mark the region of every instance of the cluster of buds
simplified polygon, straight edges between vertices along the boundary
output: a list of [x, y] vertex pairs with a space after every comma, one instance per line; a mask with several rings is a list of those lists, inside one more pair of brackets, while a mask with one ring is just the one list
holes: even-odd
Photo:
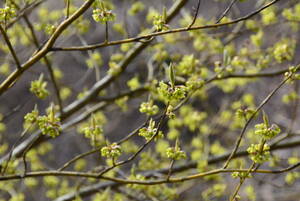
[[0, 24], [3, 20], [4, 22], [16, 16], [16, 12], [15, 9], [9, 6], [5, 6], [4, 8], [0, 8]]
[[98, 125], [97, 126], [96, 120], [94, 116], [92, 116], [89, 126], [84, 128], [84, 133], [86, 137], [97, 136], [101, 135], [103, 132], [102, 126]]
[[273, 124], [270, 126], [266, 125], [265, 123], [263, 123], [255, 125], [255, 134], [260, 135], [265, 139], [268, 140], [274, 137], [280, 133], [281, 132], [280, 128], [275, 124]]
[[140, 109], [138, 110], [142, 113], [146, 113], [149, 117], [150, 116], [157, 114], [159, 110], [158, 106], [153, 104], [153, 101], [148, 101], [150, 102], [144, 102], [140, 105]]
[[94, 20], [97, 22], [99, 22], [103, 24], [107, 23], [109, 21], [114, 21], [115, 19], [115, 14], [112, 13], [112, 11], [107, 9], [104, 5], [102, 1], [101, 0], [99, 7], [100, 8], [95, 8], [93, 11], [93, 15], [92, 15]]
[[109, 145], [102, 148], [101, 150], [101, 154], [103, 157], [112, 158], [114, 159], [117, 158], [121, 155], [122, 151], [120, 146], [116, 143], [113, 143]]
[[35, 94], [38, 98], [43, 99], [45, 99], [49, 94], [48, 90], [46, 88], [47, 84], [48, 83], [43, 80], [44, 77], [43, 74], [41, 74], [38, 80], [36, 80], [31, 82], [31, 86], [30, 91]]
[[55, 137], [59, 135], [61, 130], [60, 120], [57, 116], [56, 118], [55, 112], [54, 105], [51, 105], [51, 107], [47, 115], [41, 116], [39, 116], [39, 113], [36, 107], [35, 108], [33, 111], [25, 115], [24, 120], [25, 118], [25, 121], [31, 124], [37, 123], [39, 128], [41, 131], [43, 135], [48, 135], [52, 137]]
[[186, 153], [180, 149], [179, 143], [177, 139], [176, 142], [175, 147], [171, 147], [167, 148], [166, 153], [167, 157], [173, 160], [178, 160], [186, 158]]
[[145, 127], [141, 128], [139, 131], [139, 135], [145, 138], [147, 142], [148, 141], [150, 140], [154, 137], [153, 136], [157, 135], [157, 137], [161, 137], [163, 135], [162, 132], [158, 132], [156, 127], [155, 126], [155, 121], [154, 121], [151, 119], [150, 118], [149, 124], [147, 128]]
[[158, 15], [154, 16], [153, 24], [155, 28], [157, 31], [161, 31], [168, 30], [169, 28], [167, 24], [166, 25], [167, 14], [166, 10], [164, 7], [163, 13], [162, 15]]
[[269, 145], [265, 144], [264, 143], [263, 148], [261, 144], [251, 144], [251, 145], [247, 150], [248, 154], [249, 153], [251, 160], [255, 162], [256, 163], [263, 163], [269, 160], [270, 158], [270, 149]]

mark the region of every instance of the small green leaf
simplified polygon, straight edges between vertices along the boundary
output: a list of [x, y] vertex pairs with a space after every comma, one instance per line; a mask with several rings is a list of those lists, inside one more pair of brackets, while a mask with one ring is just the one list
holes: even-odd
[[170, 63], [169, 68], [169, 77], [172, 88], [174, 88], [175, 84], [175, 75], [173, 65], [174, 64]]
[[269, 121], [267, 116], [265, 112], [263, 110], [263, 120], [266, 126], [269, 127]]
[[225, 49], [224, 48], [223, 55], [223, 63], [224, 67], [227, 67], [230, 63], [231, 59], [229, 55], [227, 50]]
[[166, 22], [167, 16], [167, 11], [165, 7], [163, 9], [163, 17], [162, 15], [164, 22]]

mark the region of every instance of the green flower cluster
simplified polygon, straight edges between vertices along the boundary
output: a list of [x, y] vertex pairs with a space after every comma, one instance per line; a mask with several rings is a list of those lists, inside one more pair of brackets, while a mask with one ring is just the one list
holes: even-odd
[[115, 15], [111, 12], [113, 11], [108, 10], [96, 9], [94, 10], [93, 11], [93, 19], [97, 22], [99, 22], [103, 24], [109, 21], [114, 21], [115, 19]]
[[111, 10], [109, 10], [104, 6], [103, 2], [100, 2], [99, 7], [100, 8], [95, 8], [93, 11], [93, 15], [92, 15], [94, 20], [97, 22], [99, 22], [103, 24], [107, 23], [109, 21], [114, 21], [115, 19], [115, 14], [113, 14]]
[[250, 173], [246, 172], [234, 172], [231, 174], [233, 178], [251, 178], [252, 176]]
[[296, 66], [291, 66], [290, 68], [289, 66], [289, 71], [285, 73], [285, 75], [286, 77], [291, 76], [290, 79], [290, 81], [297, 80], [299, 80], [300, 78], [300, 74], [296, 74], [296, 73], [299, 69], [300, 66], [294, 67]]
[[89, 138], [89, 137], [93, 136], [97, 136], [102, 134], [103, 132], [102, 126], [101, 125], [97, 125], [96, 120], [94, 116], [92, 116], [90, 123], [90, 125], [89, 126], [84, 128], [84, 132], [85, 136]]
[[282, 62], [287, 60], [288, 61], [292, 60], [293, 56], [294, 56], [295, 46], [295, 41], [286, 39], [284, 39], [278, 42], [274, 45], [273, 55], [275, 59], [278, 63], [282, 63]]
[[163, 82], [160, 82], [157, 91], [158, 89], [158, 94], [167, 102], [178, 101], [186, 97], [187, 88], [186, 87], [182, 85], [178, 86], [173, 86], [175, 87], [170, 86], [167, 84]]
[[47, 24], [45, 28], [45, 33], [48, 35], [52, 35], [56, 29], [56, 26], [51, 24]]
[[9, 6], [5, 6], [4, 8], [0, 8], [0, 24], [2, 21], [6, 21], [16, 16], [16, 12], [15, 9]]
[[285, 182], [290, 185], [291, 185], [298, 180], [299, 180], [300, 176], [300, 173], [298, 172], [288, 172], [285, 178]]
[[138, 77], [133, 77], [133, 78], [127, 81], [127, 85], [130, 89], [131, 90], [135, 90], [139, 88], [140, 87], [140, 83]]
[[276, 7], [274, 6], [272, 6], [268, 8], [261, 12], [262, 18], [262, 22], [264, 25], [268, 25], [276, 23], [277, 21]]
[[186, 158], [186, 153], [180, 149], [179, 143], [178, 142], [178, 138], [176, 141], [175, 147], [171, 147], [167, 148], [166, 153], [167, 157], [173, 160], [178, 160]]
[[170, 119], [174, 119], [175, 117], [175, 113], [172, 111], [174, 111], [174, 107], [171, 105], [170, 104], [167, 108], [166, 114]]
[[127, 102], [129, 97], [127, 96], [123, 96], [125, 97], [117, 98], [119, 99], [115, 100], [115, 104], [120, 107], [123, 112], [126, 111], [127, 111], [128, 107]]
[[25, 121], [31, 124], [36, 122], [38, 120], [39, 114], [39, 110], [38, 112], [36, 105], [34, 109], [32, 112], [28, 113], [24, 116]]
[[182, 59], [176, 67], [178, 74], [183, 75], [190, 75], [194, 73], [197, 69], [197, 65], [199, 64], [199, 60], [195, 58], [193, 54], [189, 55], [184, 55]]
[[26, 114], [24, 118], [27, 123], [32, 123], [30, 124], [37, 123], [39, 127], [39, 128], [42, 132], [43, 135], [48, 135], [52, 137], [54, 137], [58, 136], [61, 130], [60, 120], [59, 118], [55, 116], [54, 106], [52, 105], [50, 110], [48, 114], [43, 116], [39, 116], [39, 113], [37, 109], [36, 108], [31, 112], [27, 114]]
[[103, 127], [107, 120], [106, 119], [105, 115], [101, 112], [99, 111], [100, 112], [93, 113], [87, 121], [81, 123], [79, 126], [77, 131], [82, 134], [84, 134], [85, 138], [91, 139], [90, 140], [90, 142], [93, 147], [98, 147], [103, 146], [105, 142], [103, 132]]
[[226, 57], [226, 53], [224, 56], [225, 58], [223, 59], [223, 63], [219, 61], [216, 61], [214, 64], [214, 70], [217, 75], [218, 78], [221, 78], [225, 76], [234, 72], [235, 70], [231, 64], [230, 61], [231, 63], [231, 57], [227, 56]]
[[195, 75], [191, 76], [186, 82], [186, 86], [188, 90], [195, 90], [201, 88], [203, 85], [204, 87], [205, 82], [204, 80], [199, 78], [199, 76]]
[[52, 136], [50, 137], [55, 137], [59, 135], [61, 129], [60, 124], [60, 119], [57, 117], [52, 117], [48, 115], [49, 116], [42, 116], [38, 118], [38, 125], [39, 127], [42, 132], [42, 134]]
[[256, 163], [263, 163], [269, 160], [270, 158], [270, 149], [269, 145], [265, 144], [261, 147], [263, 145], [259, 144], [251, 144], [251, 145], [247, 150], [248, 154], [249, 153], [251, 160], [252, 160]]
[[179, 149], [175, 149], [174, 147], [171, 147], [166, 150], [167, 157], [174, 160], [178, 160], [186, 158], [186, 153], [183, 151]]
[[141, 113], [145, 113], [149, 116], [157, 114], [159, 110], [158, 106], [153, 104], [153, 101], [149, 101], [147, 102], [143, 102], [140, 106], [139, 110]]
[[106, 146], [101, 149], [101, 154], [103, 157], [112, 158], [117, 158], [121, 155], [122, 151], [120, 146], [116, 143], [112, 143], [111, 145]]
[[293, 21], [300, 21], [300, 3], [299, 3], [295, 5], [294, 9], [290, 8], [288, 8], [284, 9], [282, 13], [283, 17], [284, 17], [288, 20]]
[[234, 56], [231, 61], [232, 68], [233, 67], [238, 68], [245, 68], [249, 62], [244, 58], [240, 56]]
[[145, 9], [145, 5], [141, 2], [138, 1], [138, 2], [133, 3], [130, 9], [127, 11], [128, 15], [134, 16]]
[[121, 71], [122, 70], [118, 64], [119, 63], [113, 62], [109, 62], [109, 67], [108, 74], [114, 76], [118, 75]]
[[262, 45], [263, 41], [264, 32], [261, 30], [260, 29], [257, 33], [250, 36], [250, 39], [253, 45], [257, 46], [255, 47], [260, 47]]
[[85, 61], [88, 67], [89, 68], [93, 68], [97, 66], [102, 66], [103, 62], [102, 56], [99, 52], [95, 52], [89, 55], [91, 57], [89, 58]]
[[207, 118], [207, 114], [205, 112], [201, 112], [196, 110], [192, 107], [188, 106], [184, 105], [186, 106], [182, 106], [179, 111], [181, 119], [181, 123], [187, 127], [188, 127], [190, 131], [194, 131], [198, 128], [200, 127], [201, 123], [202, 122]]
[[[148, 141], [157, 133], [157, 128], [155, 128], [155, 121], [154, 121], [151, 119], [150, 118], [149, 124], [147, 128], [145, 127], [144, 127], [139, 130], [139, 136], [141, 136], [145, 138], [147, 142]], [[163, 136], [162, 132], [159, 132], [157, 137], [161, 137]]]
[[236, 116], [241, 119], [244, 118], [248, 119], [252, 116], [255, 111], [253, 109], [249, 108], [239, 108], [236, 112]]
[[296, 91], [292, 91], [292, 92], [285, 94], [282, 96], [282, 102], [286, 104], [289, 104], [293, 101], [297, 100], [299, 97], [298, 93]]
[[263, 123], [255, 125], [255, 134], [260, 135], [265, 139], [268, 140], [274, 137], [280, 133], [281, 131], [279, 127], [275, 124], [273, 124], [270, 126], [269, 127], [266, 123]]
[[49, 94], [48, 90], [46, 88], [47, 84], [48, 83], [43, 80], [43, 74], [41, 74], [38, 80], [33, 81], [31, 82], [31, 86], [30, 91], [35, 94], [38, 98], [43, 99], [45, 99]]
[[54, 187], [59, 185], [60, 181], [58, 177], [54, 176], [47, 176], [43, 178], [43, 182], [46, 186], [50, 187]]
[[169, 28], [167, 24], [166, 25], [166, 21], [167, 15], [166, 10], [164, 7], [163, 14], [161, 15], [155, 15], [153, 18], [153, 24], [155, 28], [157, 31], [161, 31], [168, 30]]

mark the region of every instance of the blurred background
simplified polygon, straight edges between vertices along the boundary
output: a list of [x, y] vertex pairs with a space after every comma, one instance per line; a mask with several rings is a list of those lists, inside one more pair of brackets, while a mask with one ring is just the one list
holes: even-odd
[[[72, 158], [93, 148], [91, 141], [79, 130], [88, 120], [88, 116], [78, 123], [71, 123], [101, 101], [105, 104], [97, 113], [104, 130], [104, 138], [98, 143], [102, 144], [106, 141], [115, 142], [121, 139], [140, 126], [147, 120], [147, 116], [139, 112], [140, 104], [152, 98], [162, 111], [165, 105], [156, 95], [155, 89], [149, 94], [147, 86], [162, 80], [167, 81], [166, 70], [171, 61], [175, 66], [177, 83], [187, 82], [194, 74], [204, 80], [210, 79], [216, 74], [218, 65], [224, 66], [224, 52], [230, 56], [230, 68], [225, 69], [225, 74], [251, 74], [280, 71], [299, 63], [299, 20], [290, 20], [284, 13], [289, 9], [296, 14], [296, 6], [300, 7], [297, 0], [281, 1], [249, 20], [223, 27], [171, 34], [155, 37], [151, 42], [145, 42], [146, 46], [128, 65], [125, 71], [96, 96], [75, 113], [64, 120], [61, 125], [71, 125], [64, 129], [59, 137], [38, 143], [28, 155], [28, 163], [31, 170], [55, 170]], [[238, 78], [216, 80], [206, 85], [195, 93], [182, 108], [175, 112], [177, 118], [165, 121], [162, 129], [165, 135], [161, 143], [154, 143], [144, 152], [143, 158], [139, 157], [131, 163], [121, 168], [115, 174], [130, 174], [130, 169], [134, 163], [138, 172], [145, 172], [168, 167], [169, 161], [160, 155], [160, 145], [174, 145], [177, 136], [180, 140], [182, 149], [187, 152], [187, 159], [174, 164], [179, 165], [192, 163], [197, 165], [176, 174], [181, 176], [221, 167], [225, 161], [211, 164], [206, 168], [199, 162], [230, 152], [244, 122], [236, 121], [235, 112], [241, 108], [255, 109], [283, 79], [283, 74], [276, 76], [262, 76], [254, 79]], [[137, 42], [99, 48], [86, 51], [51, 51], [47, 56], [59, 87], [63, 108], [84, 97], [87, 91], [104, 78], [115, 65], [119, 64], [134, 47], [142, 42]], [[37, 63], [20, 77], [16, 84], [0, 97], [1, 124], [0, 129], [0, 153], [3, 158], [19, 138], [24, 129], [24, 116], [36, 106], [42, 115], [52, 102], [57, 103], [54, 86], [44, 60]], [[152, 196], [148, 189], [131, 189], [126, 186], [97, 189], [98, 195], [81, 196], [81, 200], [101, 200], [100, 196], [108, 189], [112, 200], [117, 200], [117, 194], [127, 194], [122, 200], [227, 200], [238, 183], [238, 179], [233, 179], [229, 174], [167, 186], [174, 188], [176, 192], [169, 192], [175, 197], [163, 195], [164, 191]], [[115, 20], [108, 23], [108, 41], [125, 39], [148, 33], [153, 25], [153, 16], [162, 14], [164, 8], [170, 9], [177, 1], [169, 0], [136, 1], [132, 0], [110, 0], [103, 3], [115, 16]], [[293, 174], [254, 174], [252, 179], [247, 180], [240, 191], [241, 200], [282, 201], [299, 201], [300, 192], [299, 169], [295, 169]], [[24, 192], [25, 198], [20, 200], [54, 200], [79, 189], [100, 182], [95, 180], [79, 180], [75, 178], [60, 178], [52, 180], [57, 185], [51, 186], [51, 181], [41, 178], [34, 180], [0, 182], [0, 199], [7, 200]], [[282, 134], [272, 142], [286, 143], [299, 141], [298, 95], [299, 85], [298, 80], [283, 86], [263, 108], [271, 123], [275, 123], [281, 128]], [[38, 3], [32, 0], [29, 5], [37, 5], [25, 12], [32, 25], [40, 45], [50, 37], [52, 25], [54, 29], [65, 17], [66, 2], [45, 0]], [[61, 35], [55, 43], [55, 47], [83, 46], [89, 44], [97, 44], [105, 41], [105, 25], [94, 21], [92, 17], [92, 9], [90, 9]], [[20, 60], [23, 64], [36, 50], [27, 22], [21, 17], [17, 22], [8, 27], [7, 32]], [[212, 24], [219, 18], [232, 1], [226, 0], [202, 0], [195, 26]], [[291, 165], [291, 159], [299, 160], [299, 146], [273, 151], [271, 161], [262, 165], [262, 169], [280, 169]], [[247, 15], [271, 1], [260, 0], [253, 1], [236, 1], [221, 23]], [[173, 19], [167, 24], [170, 29], [187, 26], [193, 18], [198, 1], [189, 0], [184, 3]], [[16, 67], [1, 36], [0, 51], [0, 79], [2, 83]], [[77, 170], [85, 171], [105, 165], [106, 161], [98, 153], [87, 157], [77, 164]], [[50, 95], [43, 100], [37, 98], [29, 89], [33, 80], [37, 80], [43, 73]], [[258, 139], [253, 133], [254, 124], [262, 122], [261, 114], [250, 124], [240, 149], [244, 150]], [[246, 157], [232, 161], [232, 167], [248, 167], [251, 161]], [[138, 136], [123, 146], [135, 148], [144, 143], [144, 139]], [[283, 44], [287, 44], [286, 56], [276, 57], [276, 48]], [[12, 169], [16, 172], [22, 172], [22, 163], [20, 159], [13, 159]], [[71, 13], [85, 1], [72, 0], [70, 9]], [[185, 65], [192, 66], [191, 72], [186, 74], [179, 72]], [[26, 8], [26, 1], [14, 1], [21, 8]], [[31, 129], [23, 141], [33, 136], [36, 131]], [[123, 159], [130, 154], [130, 150], [126, 150]], [[135, 87], [141, 89], [131, 94]], [[76, 170], [76, 165], [68, 170]]]

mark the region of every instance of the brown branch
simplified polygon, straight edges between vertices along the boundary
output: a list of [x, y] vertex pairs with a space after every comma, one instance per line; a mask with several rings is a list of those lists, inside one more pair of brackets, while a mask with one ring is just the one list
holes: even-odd
[[[146, 181], [134, 180], [130, 180], [111, 177], [105, 176], [99, 176], [95, 173], [80, 172], [68, 171], [41, 171], [29, 172], [24, 175], [17, 174], [13, 175], [0, 176], [0, 181], [14, 180], [19, 179], [35, 177], [56, 176], [72, 177], [91, 178], [101, 179], [120, 183], [121, 184], [127, 184], [150, 185], [154, 185], [168, 183], [177, 183], [200, 178], [208, 176], [222, 173], [243, 172], [249, 172], [250, 169], [216, 169], [209, 171], [205, 172], [191, 175], [187, 176], [170, 178], [168, 180], [164, 179], [150, 180]], [[250, 171], [252, 173], [275, 174], [283, 173], [294, 169], [300, 167], [300, 162], [296, 164], [283, 169], [275, 170], [259, 169]]]
[[201, 3], [201, 0], [198, 0], [197, 8], [196, 8], [193, 19], [189, 26], [187, 27], [190, 28], [195, 24], [199, 11]]
[[142, 39], [145, 39], [158, 36], [175, 33], [191, 31], [196, 30], [201, 30], [208, 29], [217, 28], [234, 24], [249, 19], [258, 14], [265, 9], [276, 3], [280, 1], [281, 0], [273, 0], [264, 6], [256, 10], [245, 16], [236, 19], [229, 22], [223, 23], [200, 26], [186, 27], [168, 30], [166, 31], [156, 32], [144, 35], [126, 39], [107, 42], [108, 43], [103, 43], [92, 45], [73, 47], [54, 47], [49, 51], [83, 51], [95, 49], [108, 46], [118, 45], [126, 43], [138, 42]]
[[66, 0], [66, 19], [69, 18], [70, 12], [70, 0]]
[[237, 1], [238, 0], [232, 0], [229, 5], [224, 11], [218, 19], [217, 18], [216, 24], [218, 24], [228, 13], [232, 7]]
[[6, 32], [0, 23], [0, 31], [4, 39], [4, 40], [6, 43], [12, 56], [13, 56], [13, 58], [17, 66], [17, 71], [21, 69], [21, 64], [12, 45]]

